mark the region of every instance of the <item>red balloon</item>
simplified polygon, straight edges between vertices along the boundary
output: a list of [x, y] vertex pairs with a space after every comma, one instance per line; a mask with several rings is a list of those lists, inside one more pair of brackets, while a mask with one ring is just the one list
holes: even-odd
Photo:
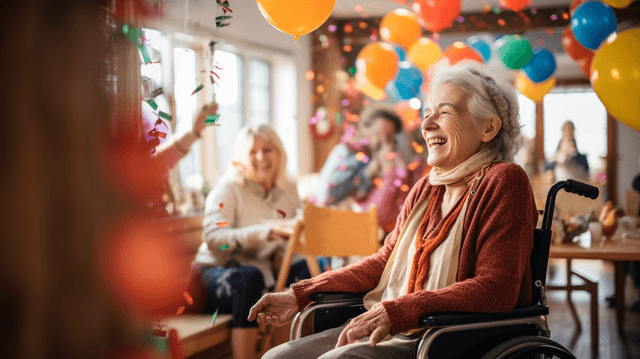
[[590, 0], [574, 0], [571, 4], [569, 10], [569, 15], [572, 16], [576, 8], [582, 4], [588, 1], [592, 1]]
[[434, 32], [438, 32], [452, 25], [454, 20], [460, 15], [460, 6], [461, 0], [414, 0], [412, 7], [418, 19], [419, 24], [429, 31]]
[[501, 3], [504, 7], [516, 12], [524, 10], [526, 8], [530, 1], [528, 0], [501, 0]]
[[455, 42], [446, 49], [443, 56], [449, 59], [450, 64], [453, 65], [463, 60], [472, 60], [476, 61], [480, 63], [484, 63], [482, 56], [463, 42]]
[[591, 52], [591, 53], [582, 58], [576, 60], [582, 71], [588, 79], [590, 79], [591, 71], [591, 64], [593, 59], [595, 55], [595, 53]]
[[573, 59], [577, 61], [587, 56], [593, 56], [594, 52], [580, 44], [575, 37], [572, 30], [570, 25], [567, 25], [563, 32], [562, 39], [562, 43], [563, 47], [568, 55]]

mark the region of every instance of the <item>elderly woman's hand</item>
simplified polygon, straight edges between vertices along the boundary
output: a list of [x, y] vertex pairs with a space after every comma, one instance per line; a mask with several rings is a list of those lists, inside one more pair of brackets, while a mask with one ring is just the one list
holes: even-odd
[[370, 310], [353, 319], [343, 330], [339, 337], [335, 348], [338, 348], [344, 345], [353, 343], [367, 336], [370, 336], [369, 344], [373, 347], [391, 333], [391, 325], [390, 320], [386, 311], [382, 305], [378, 303]]
[[281, 326], [292, 321], [294, 317], [298, 312], [298, 306], [293, 292], [290, 290], [285, 292], [271, 293], [265, 294], [250, 310], [248, 318], [249, 322], [257, 319], [258, 324], [265, 325], [272, 325]]
[[193, 133], [198, 134], [204, 129], [207, 116], [216, 114], [218, 109], [218, 104], [214, 102], [209, 105], [204, 105], [200, 112], [197, 116], [194, 122], [193, 127]]

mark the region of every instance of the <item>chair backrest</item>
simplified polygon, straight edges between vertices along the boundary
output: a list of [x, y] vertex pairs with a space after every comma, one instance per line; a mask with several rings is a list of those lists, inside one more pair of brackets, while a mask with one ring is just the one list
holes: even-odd
[[368, 212], [360, 213], [315, 206], [307, 203], [304, 209], [304, 222], [303, 235], [297, 243], [294, 251], [303, 255], [322, 256], [344, 256], [359, 255], [366, 256], [374, 254], [379, 250], [380, 246], [377, 236], [378, 221], [376, 208], [372, 206]]
[[540, 228], [536, 228], [534, 231], [534, 241], [532, 251], [530, 257], [530, 261], [532, 276], [532, 304], [537, 304], [541, 299], [542, 294], [541, 291], [541, 286], [545, 286], [551, 240], [551, 230], [547, 230]]

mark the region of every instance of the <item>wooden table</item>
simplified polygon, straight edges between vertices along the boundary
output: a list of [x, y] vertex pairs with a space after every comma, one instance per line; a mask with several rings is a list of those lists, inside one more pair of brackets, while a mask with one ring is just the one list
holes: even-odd
[[[568, 291], [568, 298], [573, 311], [570, 294], [571, 290], [580, 290], [580, 288], [571, 285], [570, 281], [572, 274], [577, 276], [584, 280], [589, 285], [591, 281], [576, 273], [571, 270], [571, 259], [585, 259], [608, 260], [613, 261], [615, 266], [615, 288], [617, 327], [619, 332], [623, 332], [624, 324], [625, 305], [624, 300], [624, 281], [625, 277], [624, 268], [624, 261], [640, 261], [640, 239], [628, 236], [629, 234], [638, 233], [638, 229], [634, 230], [619, 228], [617, 232], [610, 239], [598, 241], [591, 241], [591, 237], [588, 232], [578, 237], [576, 242], [564, 244], [552, 244], [550, 250], [550, 258], [562, 258], [567, 259], [567, 286], [563, 287], [556, 286], [552, 286], [553, 289], [563, 289]], [[592, 309], [592, 329], [594, 323], [597, 323], [597, 306], [596, 308], [595, 317]], [[592, 332], [592, 344], [597, 347], [597, 334]]]

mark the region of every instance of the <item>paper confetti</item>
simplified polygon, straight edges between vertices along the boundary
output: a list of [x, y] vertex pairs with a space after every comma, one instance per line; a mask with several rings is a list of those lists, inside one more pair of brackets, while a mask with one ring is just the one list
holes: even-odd
[[223, 207], [223, 203], [220, 203], [219, 206], [220, 209], [224, 208]]
[[384, 184], [383, 181], [379, 178], [374, 178], [373, 182], [376, 187], [381, 188], [385, 185]]
[[186, 290], [183, 294], [183, 296], [188, 303], [189, 305], [193, 305], [194, 302], [192, 298], [188, 292]]
[[211, 84], [217, 84], [214, 79], [212, 75], [208, 76], [210, 77], [210, 80]]
[[221, 250], [225, 250], [229, 248], [229, 245], [222, 245], [224, 246], [219, 246], [217, 247]]
[[178, 308], [176, 315], [178, 315], [182, 314], [185, 308], [186, 307], [182, 306]]
[[229, 23], [222, 23], [222, 21], [227, 20], [233, 18], [230, 16], [226, 15], [223, 15], [215, 17], [216, 27], [222, 27], [230, 25]]
[[163, 94], [163, 88], [161, 87], [152, 92], [152, 95], [151, 93], [152, 98], [154, 98], [158, 97], [158, 96]]
[[205, 121], [205, 124], [214, 125], [216, 121], [217, 121], [220, 116], [219, 114], [214, 114], [216, 115], [208, 115]]
[[226, 222], [219, 222], [215, 224], [219, 227], [224, 227], [228, 225], [228, 223]]
[[229, 7], [229, 5], [228, 0], [216, 0], [216, 1], [221, 7], [224, 13], [226, 14], [227, 11], [232, 12], [233, 12]]
[[157, 114], [161, 117], [166, 119], [170, 121], [172, 120], [172, 116], [161, 111]]
[[283, 218], [286, 218], [286, 213], [283, 211], [279, 209], [277, 209], [277, 212], [281, 215], [282, 215]]
[[157, 110], [158, 106], [153, 99], [150, 99], [146, 101], [152, 108], [154, 111]]
[[244, 164], [234, 161], [231, 162], [233, 166], [238, 167], [242, 170], [245, 171], [246, 171], [246, 166]]
[[218, 309], [220, 308], [217, 308], [215, 312], [212, 316], [212, 325], [215, 325], [216, 317], [217, 319]]
[[169, 336], [168, 341], [172, 359], [184, 359], [184, 351], [181, 344], [176, 330], [174, 329], [170, 329], [169, 332]]
[[[156, 347], [157, 351], [161, 354], [166, 354], [167, 350], [167, 341], [165, 338], [161, 338], [153, 337], [152, 340], [156, 345]], [[161, 336], [163, 337], [167, 336], [166, 335], [166, 331], [164, 332], [165, 334]]]
[[194, 94], [199, 92], [200, 91], [204, 88], [204, 85], [202, 84], [200, 84], [192, 93], [191, 95], [195, 95]]

